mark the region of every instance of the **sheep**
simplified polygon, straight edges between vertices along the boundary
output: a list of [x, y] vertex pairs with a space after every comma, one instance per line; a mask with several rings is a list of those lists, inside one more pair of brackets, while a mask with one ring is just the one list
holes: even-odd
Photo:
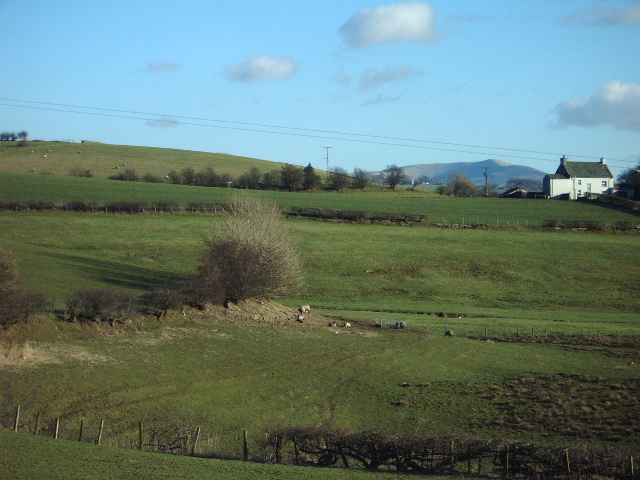
[[337, 322], [333, 321], [331, 322], [329, 322], [328, 327], [335, 327], [337, 326]]
[[306, 314], [310, 313], [310, 311], [311, 307], [308, 305], [302, 305], [299, 309], [299, 310], [301, 314]]
[[347, 322], [345, 322], [344, 327], [345, 328], [350, 328], [352, 327], [351, 323]]
[[394, 327], [395, 329], [399, 329], [404, 330], [406, 327], [406, 322], [402, 321], [398, 322], [397, 321]]
[[304, 321], [304, 316], [302, 315], [298, 315], [296, 321], [300, 323], [303, 323]]
[[449, 336], [452, 337], [454, 336], [454, 332], [452, 330], [448, 330], [445, 332], [445, 336]]

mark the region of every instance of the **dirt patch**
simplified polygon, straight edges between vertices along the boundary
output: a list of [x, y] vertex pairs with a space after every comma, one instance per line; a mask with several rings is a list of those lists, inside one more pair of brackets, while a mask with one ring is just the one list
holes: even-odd
[[90, 353], [87, 349], [80, 347], [60, 347], [44, 343], [25, 342], [24, 344], [12, 345], [0, 344], [0, 368], [9, 367], [30, 367], [40, 364], [61, 363], [65, 361], [71, 360], [89, 363], [101, 363], [111, 361], [111, 359], [107, 357]]

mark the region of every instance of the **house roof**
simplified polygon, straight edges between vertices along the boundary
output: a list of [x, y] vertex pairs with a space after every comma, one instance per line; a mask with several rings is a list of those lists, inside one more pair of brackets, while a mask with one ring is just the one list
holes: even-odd
[[598, 162], [572, 162], [566, 161], [565, 163], [560, 165], [556, 171], [556, 175], [561, 175], [566, 178], [570, 177], [589, 178], [614, 178], [606, 164]]

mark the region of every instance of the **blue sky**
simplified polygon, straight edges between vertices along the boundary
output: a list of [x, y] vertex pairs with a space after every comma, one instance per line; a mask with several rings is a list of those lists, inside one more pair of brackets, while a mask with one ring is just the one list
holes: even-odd
[[553, 173], [562, 154], [582, 162], [607, 157], [614, 175], [640, 162], [640, 3], [636, 1], [534, 0], [523, 2], [495, 0], [455, 1], [276, 0], [148, 1], [0, 0], [0, 48], [4, 54], [0, 76], [0, 130], [28, 130], [31, 139], [93, 141], [218, 152], [326, 169], [327, 146], [331, 168], [379, 170], [391, 165], [480, 161], [491, 157]]

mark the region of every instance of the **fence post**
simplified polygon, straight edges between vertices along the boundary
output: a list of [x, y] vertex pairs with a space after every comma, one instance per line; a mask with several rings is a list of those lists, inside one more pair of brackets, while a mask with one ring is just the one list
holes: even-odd
[[196, 449], [198, 441], [200, 436], [201, 429], [199, 426], [196, 431], [196, 433], [194, 441], [191, 452], [191, 456], [194, 456], [195, 454]]
[[58, 440], [59, 433], [60, 421], [60, 417], [56, 418], [54, 434], [54, 439]]
[[143, 443], [144, 429], [144, 425], [142, 420], [140, 420], [139, 425], [139, 450], [143, 450]]
[[20, 404], [18, 404], [16, 409], [14, 427], [14, 432], [16, 432], [18, 431], [20, 415]]
[[485, 336], [488, 336], [488, 327], [486, 326], [484, 327], [485, 331]]
[[569, 453], [569, 449], [565, 449], [565, 458], [567, 473], [567, 475], [570, 475], [571, 471], [570, 466]]
[[248, 461], [249, 456], [248, 447], [248, 434], [247, 430], [243, 430], [243, 459], [245, 462]]
[[34, 435], [38, 435], [38, 433], [40, 425], [40, 419], [41, 415], [39, 411], [38, 410], [36, 417], [36, 422], [34, 430]]
[[79, 435], [78, 440], [78, 442], [82, 442], [83, 438], [84, 424], [84, 419], [81, 420]]
[[97, 445], [100, 445], [101, 443], [102, 436], [104, 427], [104, 419], [102, 419], [100, 423], [100, 425], [97, 440]]

